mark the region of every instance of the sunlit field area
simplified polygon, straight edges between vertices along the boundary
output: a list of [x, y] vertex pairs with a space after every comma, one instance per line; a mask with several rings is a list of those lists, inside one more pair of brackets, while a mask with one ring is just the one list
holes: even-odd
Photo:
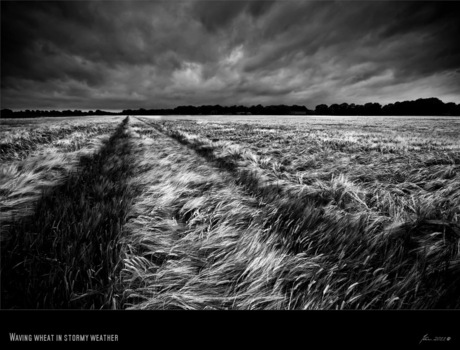
[[460, 118], [450, 117], [209, 116], [127, 117], [107, 117], [34, 120], [32, 126], [25, 121], [2, 120], [0, 189], [2, 308], [101, 309], [308, 309], [458, 309], [460, 305]]

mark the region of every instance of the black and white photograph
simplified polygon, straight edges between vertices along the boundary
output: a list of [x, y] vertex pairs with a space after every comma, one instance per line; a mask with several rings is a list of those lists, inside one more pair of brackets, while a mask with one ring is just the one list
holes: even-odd
[[[441, 327], [432, 332], [433, 324], [456, 323], [460, 303], [460, 1], [246, 0], [133, 0], [1, 1], [0, 189], [1, 308], [2, 319], [41, 319], [40, 312], [74, 312], [94, 321], [102, 315], [129, 323], [137, 317], [191, 323], [212, 324], [215, 317], [256, 324], [256, 318], [295, 318], [298, 326], [319, 316], [324, 323], [338, 316], [345, 325], [366, 313], [374, 318], [392, 316], [385, 322], [390, 328], [393, 320], [430, 319], [430, 325], [418, 326], [410, 340], [415, 346], [460, 344], [460, 335]], [[11, 323], [2, 336], [4, 342], [92, 342], [117, 343], [124, 334], [108, 330], [25, 332]], [[298, 336], [315, 337], [306, 326]]]

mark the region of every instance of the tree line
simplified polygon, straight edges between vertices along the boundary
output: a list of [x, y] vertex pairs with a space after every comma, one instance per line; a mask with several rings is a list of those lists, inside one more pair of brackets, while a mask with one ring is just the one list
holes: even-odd
[[100, 110], [99, 109], [94, 111], [92, 110], [88, 111], [74, 110], [64, 110], [60, 111], [54, 110], [31, 110], [13, 111], [10, 109], [1, 109], [1, 118], [22, 118], [45, 117], [51, 117], [74, 116], [80, 116], [103, 115], [118, 115], [122, 113], [116, 112], [111, 112]]
[[314, 110], [309, 109], [305, 106], [295, 105], [273, 105], [265, 106], [259, 105], [247, 107], [248, 106], [227, 106], [213, 105], [191, 106], [180, 106], [170, 109], [126, 109], [121, 112], [110, 112], [99, 110], [92, 111], [68, 110], [61, 111], [35, 110], [13, 111], [9, 109], [1, 109], [1, 118], [47, 117], [62, 116], [116, 115], [360, 115], [364, 116], [379, 115], [391, 116], [408, 115], [460, 116], [460, 104], [456, 104], [452, 102], [446, 103], [437, 98], [427, 98], [410, 101], [405, 101], [392, 103], [384, 105], [377, 103], [356, 104], [352, 103], [332, 104], [329, 106], [325, 104], [317, 105]]

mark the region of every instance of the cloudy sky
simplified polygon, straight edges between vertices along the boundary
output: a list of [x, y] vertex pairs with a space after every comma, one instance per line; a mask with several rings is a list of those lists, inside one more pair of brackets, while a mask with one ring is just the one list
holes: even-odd
[[89, 109], [162, 108], [183, 105], [219, 104], [223, 105], [286, 104], [301, 104], [313, 109], [317, 104], [378, 102], [382, 104], [398, 101], [437, 96], [445, 102], [460, 102], [460, 2], [342, 1], [262, 1], [258, 0], [246, 1], [100, 1], [26, 1], [1, 1], [1, 107], [16, 109]]

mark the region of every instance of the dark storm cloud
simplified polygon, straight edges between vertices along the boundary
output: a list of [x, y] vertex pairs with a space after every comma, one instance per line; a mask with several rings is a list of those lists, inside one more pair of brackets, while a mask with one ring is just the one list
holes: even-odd
[[271, 6], [276, 2], [272, 1], [266, 1], [262, 0], [254, 1], [242, 1], [238, 0], [236, 1], [196, 1], [193, 7], [192, 14], [211, 32], [227, 26], [239, 15], [245, 12], [249, 13], [253, 17], [259, 17], [269, 10]]
[[164, 107], [183, 104], [296, 103], [312, 107], [320, 103], [362, 102], [373, 101], [384, 103], [396, 100], [435, 96], [445, 100], [460, 102], [460, 46], [457, 42], [460, 35], [460, 2], [301, 1], [252, 1], [66, 1], [2, 2], [1, 79], [2, 108], [108, 108]]
[[[319, 50], [329, 51], [341, 60], [362, 61], [373, 61], [388, 65], [392, 64], [404, 70], [411, 69], [425, 73], [458, 67], [460, 60], [460, 46], [457, 42], [460, 34], [459, 5], [453, 2], [445, 3], [429, 3], [419, 2], [412, 4], [395, 2], [391, 3], [367, 2], [338, 2], [333, 4], [326, 2], [314, 3], [314, 7], [309, 3], [288, 2], [274, 17], [267, 20], [266, 49], [261, 51], [247, 67], [247, 70], [255, 70], [266, 67], [282, 58], [297, 52], [307, 56], [315, 55]], [[313, 11], [314, 17], [310, 18]]]

